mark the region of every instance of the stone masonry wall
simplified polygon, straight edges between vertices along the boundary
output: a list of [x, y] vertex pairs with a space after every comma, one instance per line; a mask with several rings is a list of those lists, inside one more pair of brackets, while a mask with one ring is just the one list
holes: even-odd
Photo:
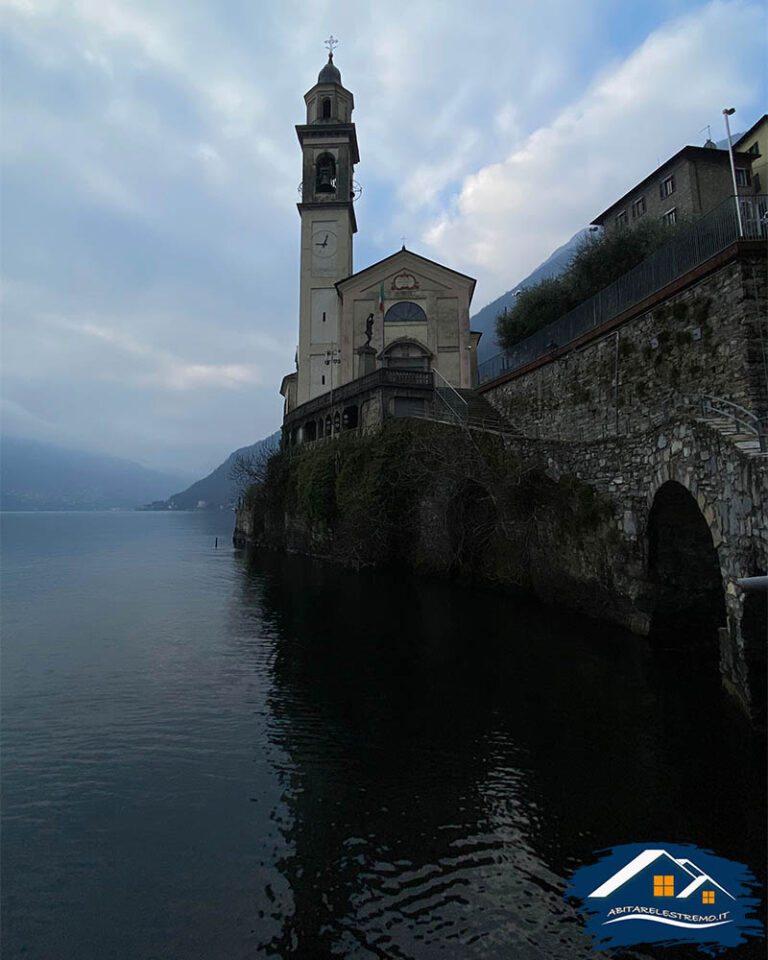
[[[698, 411], [702, 394], [713, 394], [765, 415], [766, 411], [764, 351], [768, 345], [766, 321], [766, 272], [763, 258], [745, 256], [729, 263], [604, 337], [542, 366], [481, 391], [525, 436], [571, 440], [586, 440], [644, 433], [679, 415]], [[766, 346], [761, 344], [761, 323]]]
[[[726, 681], [745, 701], [749, 700], [748, 658], [741, 626], [745, 599], [735, 580], [768, 571], [768, 456], [745, 453], [701, 418], [702, 394], [732, 401], [764, 418], [768, 415], [768, 319], [765, 257], [742, 254], [601, 338], [481, 391], [523, 436], [510, 442], [545, 456], [553, 478], [569, 472], [610, 497], [615, 509], [615, 526], [621, 545], [610, 568], [610, 593], [630, 611], [629, 627], [646, 632], [653, 608], [653, 589], [648, 577], [649, 515], [659, 487], [674, 480], [690, 492], [710, 529], [720, 568], [728, 618], [727, 636], [721, 637], [721, 668]], [[581, 561], [577, 556], [571, 564], [576, 571]]]

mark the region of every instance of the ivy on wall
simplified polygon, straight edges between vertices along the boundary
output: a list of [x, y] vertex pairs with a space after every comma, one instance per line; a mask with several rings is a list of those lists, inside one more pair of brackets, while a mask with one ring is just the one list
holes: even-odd
[[[586, 539], [599, 540], [613, 524], [612, 506], [590, 486], [574, 477], [550, 478], [534, 457], [522, 457], [498, 436], [424, 421], [405, 419], [387, 421], [377, 433], [345, 433], [333, 441], [278, 452], [268, 464], [265, 481], [248, 493], [256, 539], [274, 546], [305, 550], [357, 566], [397, 562], [432, 572], [452, 572], [523, 585], [529, 579], [531, 555], [553, 540], [563, 547], [572, 540], [578, 550]], [[300, 542], [289, 542], [300, 531]]]

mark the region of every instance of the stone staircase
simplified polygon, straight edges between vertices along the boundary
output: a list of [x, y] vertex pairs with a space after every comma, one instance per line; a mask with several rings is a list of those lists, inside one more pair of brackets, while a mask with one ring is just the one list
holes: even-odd
[[758, 437], [754, 433], [742, 431], [732, 418], [722, 416], [711, 415], [699, 418], [698, 422], [705, 424], [710, 428], [715, 430], [747, 456], [768, 460], [768, 450], [761, 451]]
[[484, 397], [472, 389], [463, 388], [456, 391], [466, 402], [468, 415], [467, 426], [502, 433], [509, 433], [514, 432], [510, 423], [503, 418], [496, 408]]

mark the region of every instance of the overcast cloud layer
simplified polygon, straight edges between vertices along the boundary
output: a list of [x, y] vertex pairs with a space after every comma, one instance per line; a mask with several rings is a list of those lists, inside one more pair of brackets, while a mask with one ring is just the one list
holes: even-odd
[[0, 0], [3, 17], [3, 207], [4, 425], [5, 432], [122, 455], [161, 469], [206, 472], [234, 449], [274, 431], [280, 420], [279, 381], [292, 368], [296, 340], [299, 219], [295, 209], [301, 162], [293, 125], [303, 120], [303, 96], [325, 60], [322, 41], [331, 31], [342, 40], [335, 57], [355, 101], [361, 156], [356, 269], [392, 253], [401, 243], [478, 278], [475, 310], [508, 289], [624, 191], [686, 143], [703, 143], [706, 123], [722, 138], [722, 107], [735, 105], [737, 129], [749, 127], [765, 109], [763, 3], [653, 0], [642, 5], [604, 0], [513, 2], [266, 3], [243, 0], [150, 3], [139, 0]]

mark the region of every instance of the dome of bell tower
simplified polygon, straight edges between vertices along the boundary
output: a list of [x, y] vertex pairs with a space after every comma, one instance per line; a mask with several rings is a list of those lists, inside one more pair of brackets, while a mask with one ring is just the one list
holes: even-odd
[[341, 85], [341, 76], [340, 72], [333, 62], [333, 53], [329, 52], [328, 62], [324, 66], [319, 73], [318, 78], [318, 84], [331, 84], [333, 83]]

